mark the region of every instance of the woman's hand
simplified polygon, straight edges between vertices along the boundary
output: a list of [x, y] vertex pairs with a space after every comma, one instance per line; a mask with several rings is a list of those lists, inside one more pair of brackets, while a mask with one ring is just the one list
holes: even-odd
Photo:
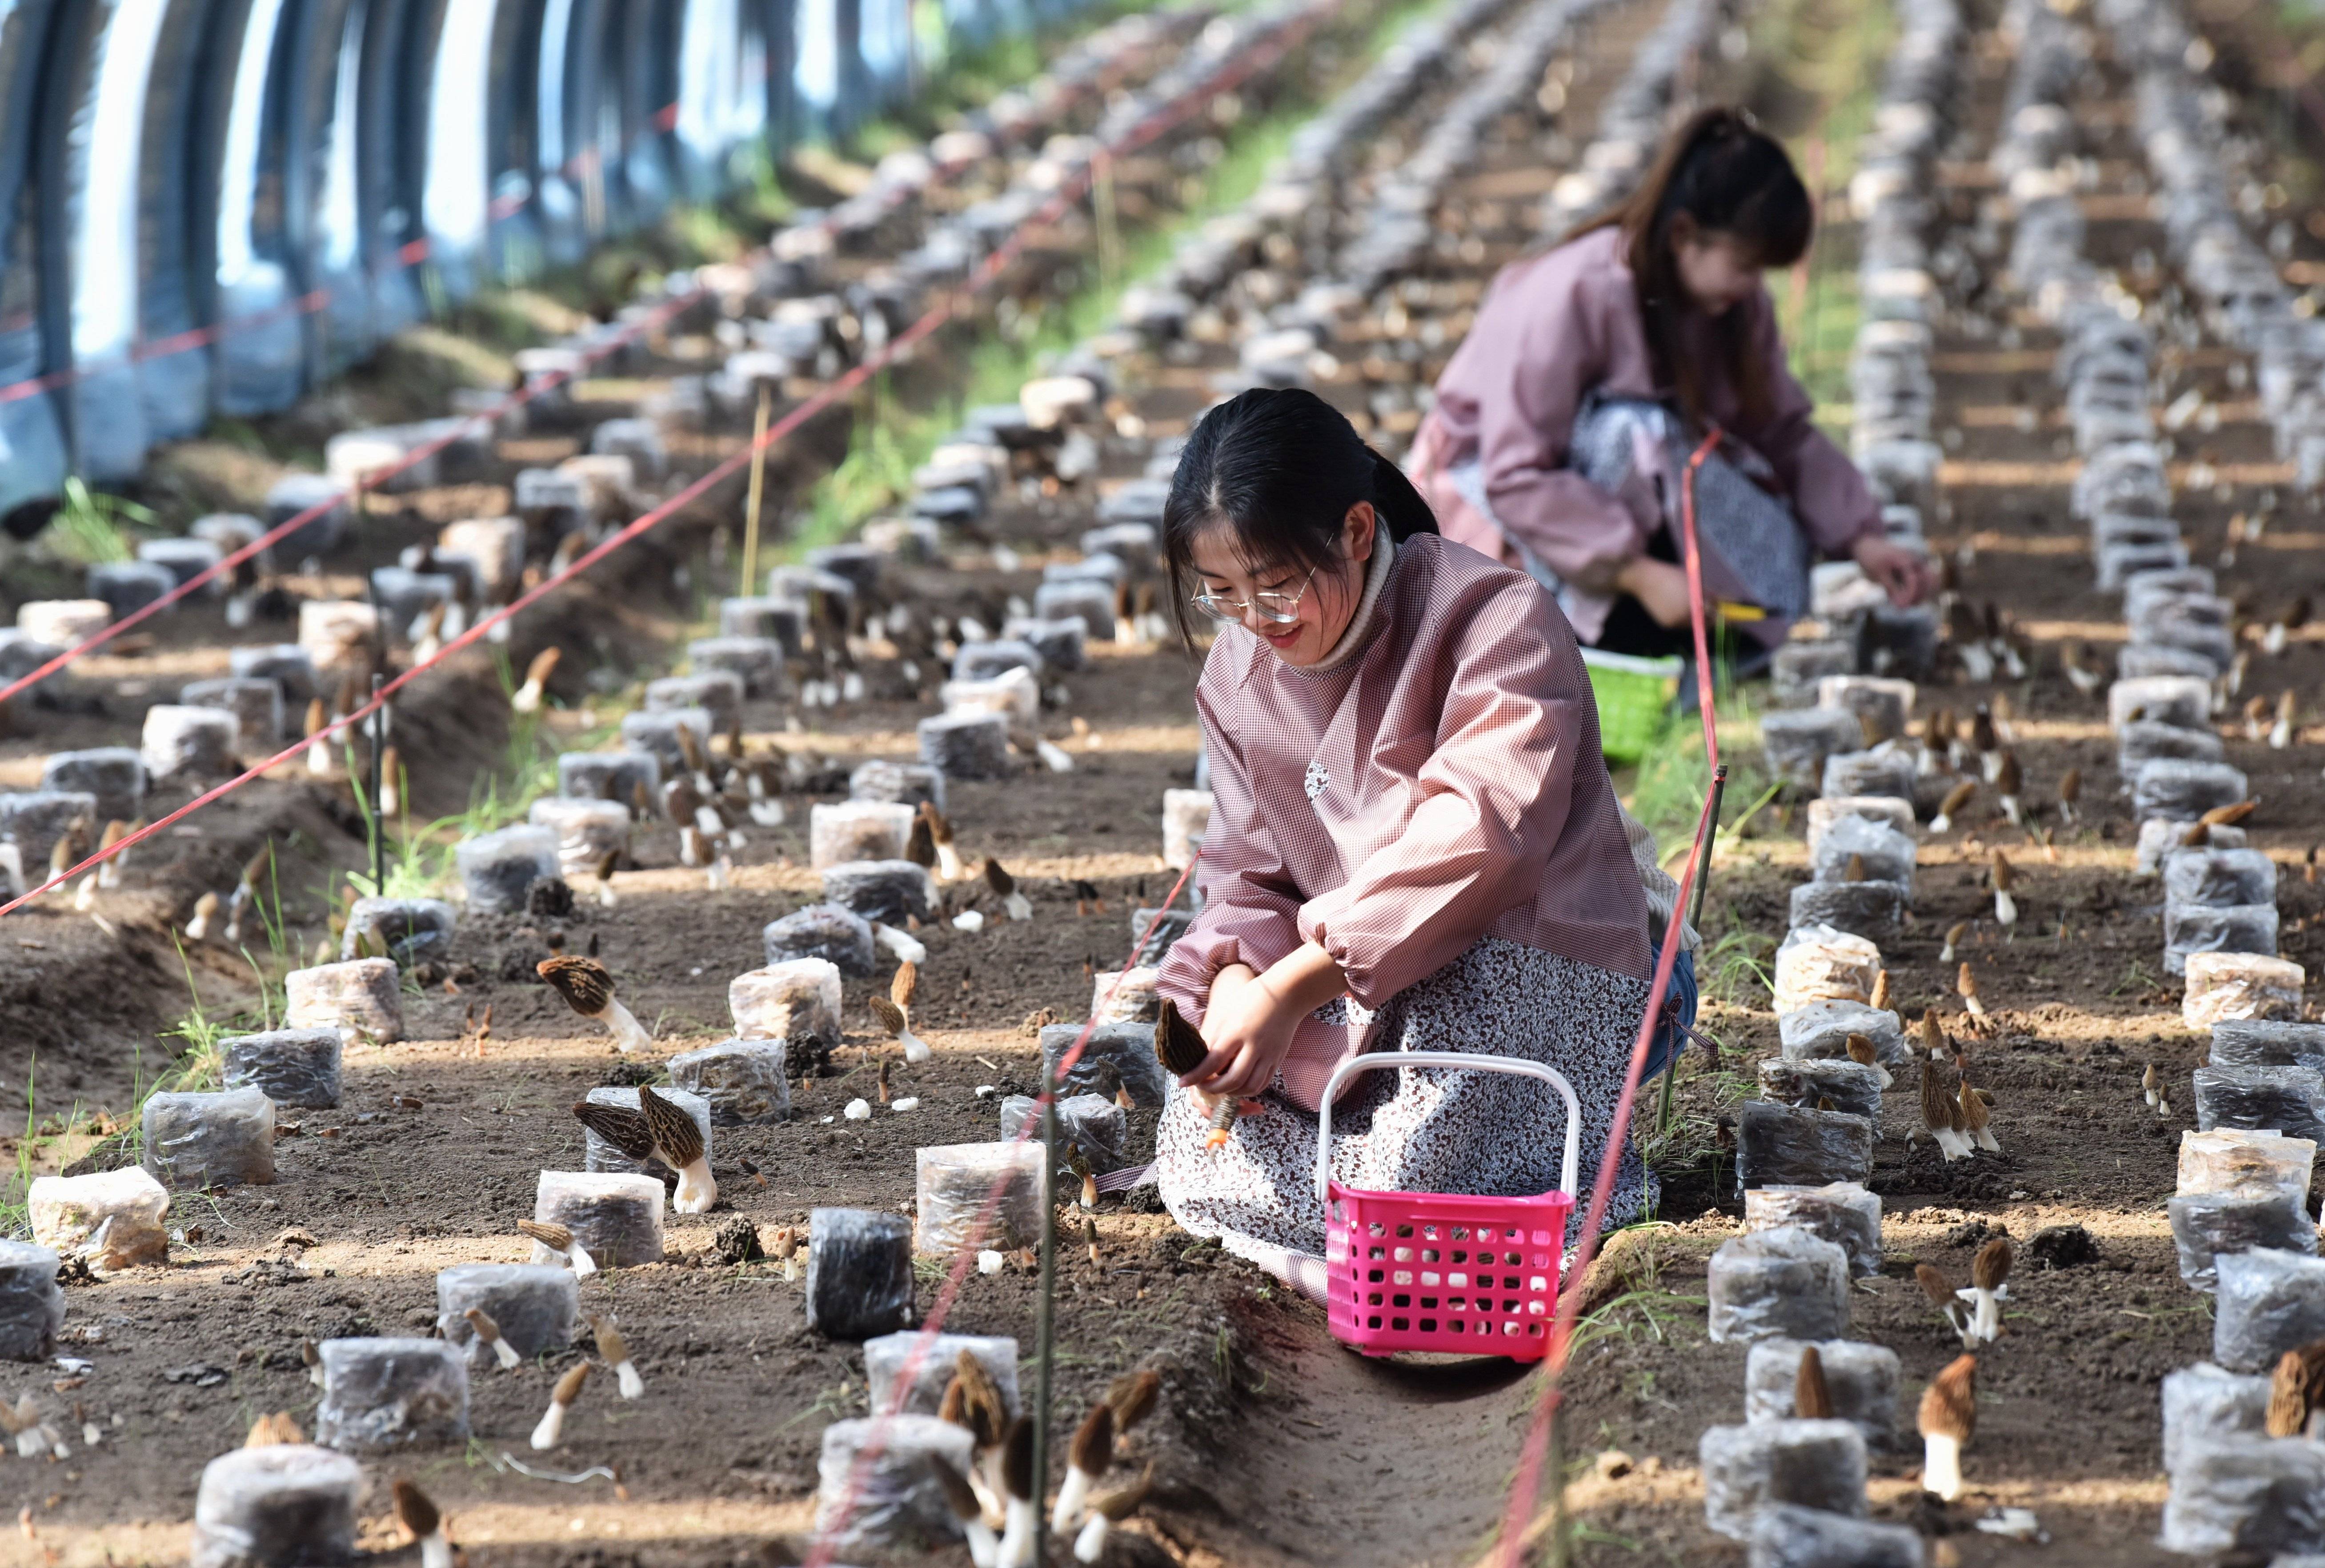
[[1690, 617], [1686, 572], [1680, 566], [1642, 555], [1632, 558], [1615, 577], [1616, 587], [1637, 600], [1657, 623], [1665, 627], [1674, 627], [1687, 623]]
[[1299, 1021], [1323, 1003], [1344, 992], [1347, 984], [1337, 963], [1321, 947], [1307, 944], [1259, 976], [1244, 965], [1227, 965], [1214, 978], [1200, 1033], [1212, 1049], [1203, 1063], [1179, 1081], [1214, 1097], [1250, 1098], [1266, 1091], [1290, 1049]]
[[1887, 591], [1894, 604], [1902, 609], [1918, 603], [1928, 596], [1934, 586], [1934, 574], [1927, 557], [1896, 544], [1877, 532], [1860, 537], [1852, 548], [1851, 555], [1870, 579]]

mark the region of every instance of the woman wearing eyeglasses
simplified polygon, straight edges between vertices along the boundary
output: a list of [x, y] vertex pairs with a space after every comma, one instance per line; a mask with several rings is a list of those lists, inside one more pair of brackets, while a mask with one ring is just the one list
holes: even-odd
[[[1533, 1057], [1561, 1069], [1580, 1097], [1585, 1161], [1602, 1148], [1651, 985], [1650, 907], [1599, 747], [1596, 710], [1572, 632], [1548, 593], [1527, 576], [1439, 537], [1431, 510], [1394, 466], [1366, 447], [1344, 416], [1311, 392], [1247, 391], [1207, 414], [1188, 438], [1165, 509], [1162, 535], [1183, 629], [1208, 619], [1215, 634], [1196, 692], [1216, 802], [1196, 872], [1205, 905], [1163, 962], [1160, 990], [1200, 1028], [1210, 1054], [1165, 1110], [1157, 1143], [1161, 1194], [1181, 1224], [1271, 1266], [1324, 1248], [1324, 1219], [1313, 1189], [1320, 1097], [1333, 1065], [1357, 1050], [1461, 1050]], [[1358, 1075], [1334, 1115], [1335, 1172], [1357, 1187], [1500, 1194], [1537, 1194], [1555, 1185], [1566, 1114], [1549, 1087], [1512, 1075], [1403, 1070]], [[1635, 1218], [1644, 1193], [1636, 1155], [1626, 1151], [1612, 1218]], [[1215, 1140], [1209, 1110], [1223, 1097], [1244, 1111]], [[1672, 890], [1658, 879], [1664, 918]]]

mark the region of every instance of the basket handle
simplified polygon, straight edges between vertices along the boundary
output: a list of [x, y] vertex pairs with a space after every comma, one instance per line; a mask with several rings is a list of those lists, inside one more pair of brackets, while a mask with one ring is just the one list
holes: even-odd
[[1320, 1110], [1316, 1185], [1319, 1202], [1329, 1211], [1332, 1106], [1345, 1080], [1356, 1074], [1388, 1067], [1413, 1066], [1497, 1071], [1533, 1077], [1550, 1084], [1564, 1101], [1567, 1115], [1561, 1180], [1557, 1190], [1571, 1194], [1575, 1189], [1579, 1160], [1579, 1102], [1567, 1078], [1557, 1070], [1539, 1062], [1493, 1055], [1440, 1051], [1380, 1051], [1348, 1056], [1334, 1067], [1323, 1092]]

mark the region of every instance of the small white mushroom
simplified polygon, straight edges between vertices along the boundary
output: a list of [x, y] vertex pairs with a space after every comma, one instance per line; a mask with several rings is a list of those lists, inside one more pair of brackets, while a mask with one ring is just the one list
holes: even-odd
[[530, 1442], [533, 1450], [544, 1451], [556, 1447], [561, 1439], [562, 1426], [568, 1412], [588, 1379], [591, 1364], [583, 1360], [561, 1377], [553, 1388], [551, 1404], [531, 1435]]
[[554, 669], [560, 656], [560, 649], [551, 646], [537, 655], [528, 667], [524, 682], [511, 698], [512, 710], [522, 715], [538, 712], [543, 697], [545, 683]]
[[620, 1396], [626, 1400], [643, 1397], [644, 1386], [622, 1334], [609, 1314], [593, 1314], [591, 1321], [596, 1344], [600, 1355], [613, 1369], [616, 1376]]
[[463, 1316], [478, 1338], [492, 1348], [499, 1365], [505, 1370], [514, 1370], [522, 1364], [522, 1359], [503, 1336], [496, 1321], [480, 1308], [471, 1307], [464, 1312]]

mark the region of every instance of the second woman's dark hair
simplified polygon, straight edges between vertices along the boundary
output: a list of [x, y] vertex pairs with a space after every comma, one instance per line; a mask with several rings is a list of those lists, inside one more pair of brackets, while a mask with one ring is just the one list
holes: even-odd
[[[1744, 248], [1752, 264], [1765, 269], [1793, 265], [1806, 252], [1813, 231], [1813, 206], [1784, 149], [1738, 109], [1714, 107], [1699, 111], [1666, 144], [1653, 167], [1629, 198], [1587, 226], [1583, 232], [1612, 226], [1622, 230], [1658, 379], [1675, 388], [1684, 412], [1700, 422], [1705, 410], [1700, 368], [1677, 346], [1675, 327], [1688, 303], [1676, 267], [1672, 231], [1676, 219], [1685, 215], [1699, 235], [1722, 235]], [[1755, 425], [1765, 416], [1768, 396], [1764, 367], [1750, 352], [1741, 312], [1730, 309], [1715, 326], [1723, 372], [1737, 393], [1746, 421]]]
[[1439, 530], [1433, 512], [1398, 466], [1368, 447], [1344, 414], [1311, 391], [1251, 389], [1210, 410], [1197, 422], [1181, 454], [1163, 510], [1162, 539], [1178, 625], [1191, 642], [1189, 599], [1195, 586], [1191, 553], [1194, 539], [1218, 526], [1231, 530], [1238, 557], [1249, 566], [1306, 572], [1331, 558], [1349, 512], [1358, 503], [1370, 503], [1395, 541]]

